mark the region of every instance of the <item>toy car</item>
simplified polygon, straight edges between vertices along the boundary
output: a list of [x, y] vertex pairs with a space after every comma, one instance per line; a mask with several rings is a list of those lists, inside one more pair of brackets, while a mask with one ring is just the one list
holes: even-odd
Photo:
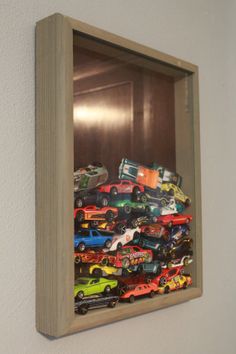
[[163, 239], [159, 237], [152, 236], [148, 236], [148, 235], [141, 233], [143, 234], [138, 234], [134, 236], [133, 242], [134, 244], [144, 248], [154, 250], [152, 251], [157, 252], [159, 249], [164, 243]]
[[102, 265], [114, 264], [116, 260], [116, 257], [113, 255], [109, 255], [109, 254], [102, 251], [96, 252], [93, 250], [86, 250], [83, 252], [75, 252], [74, 255], [74, 260], [75, 264], [85, 263], [104, 264]]
[[162, 224], [163, 226], [167, 226], [170, 228], [174, 225], [188, 224], [189, 223], [192, 221], [192, 217], [191, 215], [177, 214], [171, 214], [169, 215], [162, 215], [157, 218], [158, 223]]
[[158, 293], [161, 294], [167, 294], [171, 291], [177, 290], [182, 288], [185, 289], [192, 284], [192, 281], [191, 276], [187, 275], [177, 275], [167, 282], [164, 286], [158, 287]]
[[137, 265], [131, 266], [129, 267], [129, 271], [132, 271], [140, 273], [153, 274], [158, 275], [161, 273], [162, 269], [161, 264], [159, 261], [156, 260], [149, 263], [145, 263]]
[[111, 246], [109, 247], [109, 251], [121, 250], [119, 249], [123, 248], [121, 247], [132, 241], [135, 236], [139, 234], [139, 228], [135, 228], [137, 229], [127, 229], [124, 234], [120, 235], [117, 235], [113, 236]]
[[74, 218], [78, 223], [85, 221], [96, 220], [105, 220], [109, 222], [113, 221], [118, 215], [118, 211], [117, 208], [109, 207], [105, 207], [99, 208], [93, 205], [90, 205], [83, 208], [78, 208], [74, 209]]
[[110, 295], [106, 296], [96, 295], [98, 296], [87, 297], [82, 299], [75, 302], [75, 312], [79, 314], [84, 315], [88, 312], [89, 309], [102, 307], [106, 306], [112, 308], [114, 308], [119, 300], [119, 296]]
[[180, 240], [183, 236], [185, 236], [189, 235], [190, 229], [188, 224], [184, 224], [180, 225], [177, 225], [171, 228], [170, 232], [167, 234], [169, 234], [168, 241], [176, 241]]
[[109, 193], [112, 195], [110, 196], [115, 196], [119, 193], [123, 193], [128, 194], [134, 193], [136, 195], [142, 192], [144, 192], [144, 188], [143, 186], [132, 182], [133, 181], [127, 180], [118, 180], [116, 181], [112, 181], [111, 183], [107, 184], [103, 184], [102, 186], [98, 187], [98, 190], [102, 193]]
[[163, 286], [174, 277], [178, 275], [181, 275], [183, 272], [184, 271], [183, 266], [176, 266], [169, 269], [168, 267], [161, 270], [163, 271], [156, 277], [152, 278], [152, 282], [156, 284], [158, 286]]
[[157, 223], [153, 223], [155, 224], [144, 225], [140, 226], [140, 233], [143, 233], [148, 236], [154, 236], [158, 238], [162, 238], [161, 237], [165, 240], [168, 240], [169, 238], [169, 232], [166, 228], [161, 225]]
[[131, 214], [131, 212], [138, 213], [150, 214], [151, 210], [151, 209], [148, 203], [145, 203], [132, 201], [128, 199], [124, 199], [120, 200], [119, 199], [115, 200], [111, 200], [109, 203], [109, 205], [110, 205], [117, 208], [122, 212], [124, 212], [127, 216], [127, 214]]
[[91, 275], [101, 277], [111, 275], [118, 275], [118, 276], [122, 275], [122, 268], [117, 268], [113, 266], [104, 265], [100, 264], [94, 264], [89, 267], [89, 272]]
[[117, 252], [114, 259], [110, 259], [110, 264], [112, 264], [116, 267], [129, 268], [130, 265], [133, 265], [143, 263], [148, 263], [152, 261], [153, 255], [152, 251], [148, 249], [149, 250], [145, 250], [138, 246], [123, 246], [121, 250], [117, 251]]
[[91, 189], [93, 190], [84, 190], [77, 192], [74, 193], [74, 204], [75, 208], [80, 208], [89, 205], [94, 205], [98, 206], [103, 207], [107, 206], [109, 202], [109, 198], [108, 196], [98, 192], [96, 189]]
[[159, 260], [163, 261], [168, 263], [169, 262], [173, 260], [179, 260], [183, 258], [185, 256], [192, 256], [193, 252], [191, 248], [193, 242], [191, 238], [187, 236], [184, 236], [184, 237], [177, 241], [173, 243], [171, 242], [166, 245], [159, 247], [157, 256]]
[[190, 206], [191, 203], [191, 199], [183, 193], [183, 191], [177, 186], [171, 183], [163, 183], [161, 187], [161, 190], [167, 192], [172, 195], [173, 195], [176, 200], [181, 202], [187, 206]]
[[122, 179], [127, 179], [137, 183], [144, 186], [148, 187], [152, 189], [156, 189], [158, 186], [160, 189], [162, 182], [163, 172], [163, 168], [157, 168], [159, 167], [151, 168], [148, 167], [124, 158], [124, 160], [123, 158], [119, 167], [119, 178]]
[[86, 296], [103, 293], [106, 294], [110, 294], [110, 293], [112, 289], [116, 288], [118, 283], [117, 280], [112, 280], [104, 278], [99, 278], [81, 277], [76, 280], [74, 288], [74, 297], [77, 299], [81, 299], [85, 296]]
[[152, 283], [145, 283], [143, 284], [141, 283], [133, 286], [129, 286], [128, 289], [121, 289], [121, 293], [120, 298], [122, 300], [127, 300], [131, 303], [133, 303], [134, 302], [136, 297], [142, 296], [145, 295], [149, 295], [151, 298], [154, 297], [155, 293], [157, 290], [157, 285]]
[[88, 247], [103, 247], [110, 248], [112, 244], [114, 234], [113, 232], [109, 232], [93, 229], [80, 229], [74, 236], [74, 248], [80, 250], [78, 251], [82, 252]]
[[85, 190], [92, 189], [106, 182], [106, 181], [108, 177], [108, 172], [105, 166], [104, 166], [100, 163], [94, 163], [84, 167], [80, 168], [74, 172], [74, 192], [77, 192], [81, 190]]

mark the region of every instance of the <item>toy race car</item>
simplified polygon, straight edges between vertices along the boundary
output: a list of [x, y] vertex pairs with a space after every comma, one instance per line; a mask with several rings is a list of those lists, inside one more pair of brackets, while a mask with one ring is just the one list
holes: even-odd
[[92, 296], [81, 299], [75, 302], [75, 306], [74, 306], [76, 314], [77, 313], [83, 315], [87, 314], [88, 310], [93, 308], [97, 308], [106, 306], [112, 308], [114, 308], [119, 300], [119, 297], [114, 295], [102, 296], [103, 295], [98, 295], [96, 296]]
[[92, 164], [91, 164], [86, 167], [82, 167], [75, 171], [74, 174], [74, 192], [77, 192], [81, 190], [87, 190], [92, 189], [106, 182], [108, 177], [108, 172], [105, 166], [104, 166], [100, 163], [94, 163]]
[[105, 220], [108, 222], [110, 222], [118, 216], [118, 209], [113, 207], [105, 207], [99, 208], [94, 205], [90, 205], [83, 208], [78, 208], [74, 209], [74, 219], [79, 223], [83, 222], [84, 221], [98, 221]]
[[183, 288], [181, 289], [185, 289], [192, 284], [192, 280], [191, 276], [187, 275], [177, 275], [168, 281], [164, 286], [158, 287], [158, 294], [167, 294], [171, 291], [177, 290]]
[[120, 235], [114, 235], [112, 239], [111, 245], [112, 246], [108, 247], [109, 251], [113, 251], [122, 249], [122, 247], [132, 241], [135, 236], [139, 234], [139, 228], [135, 228], [137, 229], [127, 229], [124, 234]]
[[161, 187], [161, 190], [167, 192], [171, 195], [174, 196], [175, 200], [176, 200], [183, 203], [186, 206], [190, 206], [191, 204], [191, 199], [183, 193], [183, 191], [177, 186], [171, 183], [163, 183]]
[[188, 224], [192, 221], [192, 215], [176, 214], [171, 214], [167, 215], [159, 216], [157, 219], [158, 223], [159, 223], [164, 226], [168, 226], [170, 228], [175, 225]]
[[115, 180], [117, 181], [113, 181], [108, 184], [103, 184], [102, 186], [98, 187], [99, 192], [104, 193], [108, 193], [112, 196], [116, 196], [116, 195], [121, 193], [125, 194], [129, 194], [133, 193], [135, 195], [140, 194], [138, 193], [144, 192], [144, 188], [143, 186], [133, 182], [129, 180]]

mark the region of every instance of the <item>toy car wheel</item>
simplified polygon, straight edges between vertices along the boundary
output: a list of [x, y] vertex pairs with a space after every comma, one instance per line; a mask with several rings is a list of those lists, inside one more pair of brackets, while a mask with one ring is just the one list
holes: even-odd
[[78, 300], [79, 299], [81, 299], [85, 296], [84, 295], [83, 291], [79, 291], [77, 295]]
[[81, 261], [80, 257], [78, 256], [77, 255], [74, 259], [74, 263], [77, 264], [79, 264]]
[[166, 287], [165, 285], [164, 292], [166, 294], [168, 294], [170, 291], [170, 289], [168, 285]]
[[110, 301], [108, 304], [109, 309], [110, 308], [114, 308], [116, 305], [116, 301]]
[[110, 191], [111, 196], [113, 197], [117, 195], [118, 193], [118, 191], [116, 187], [112, 187]]
[[184, 257], [183, 264], [184, 266], [188, 266], [189, 264], [189, 259], [187, 256], [185, 259]]
[[108, 240], [106, 241], [104, 246], [106, 246], [104, 247], [109, 249], [110, 248], [112, 244], [111, 240]]
[[133, 221], [132, 219], [130, 223], [131, 227], [132, 228], [137, 228], [138, 226], [138, 220], [137, 219], [133, 219]]
[[138, 188], [137, 186], [133, 188], [133, 193], [136, 197], [139, 193], [140, 195], [141, 190], [140, 192], [139, 186]]
[[122, 269], [122, 276], [125, 277], [129, 276], [130, 274], [131, 273], [127, 270], [129, 269]]
[[141, 274], [145, 273], [144, 272], [143, 266], [141, 265], [139, 265], [137, 269], [137, 272]]
[[174, 196], [175, 193], [173, 189], [170, 189], [168, 192], [168, 193], [170, 196]]
[[124, 234], [126, 230], [126, 226], [122, 223], [118, 223], [115, 228], [115, 231], [120, 234], [123, 235]]
[[150, 214], [151, 210], [149, 206], [146, 206], [145, 208], [145, 212], [146, 214]]
[[167, 225], [169, 229], [170, 228], [173, 226], [173, 222], [171, 220], [170, 223], [169, 221]]
[[85, 216], [83, 211], [81, 210], [79, 210], [76, 215], [76, 219], [78, 222], [82, 222], [83, 221]]
[[122, 243], [120, 241], [117, 245], [117, 250], [121, 250], [122, 248]]
[[189, 224], [190, 223], [190, 219], [188, 217], [185, 222], [187, 224]]
[[83, 252], [84, 251], [86, 247], [84, 243], [80, 243], [78, 246], [78, 250], [81, 252]]
[[167, 265], [168, 270], [169, 269], [172, 268], [173, 264], [172, 262], [168, 262]]
[[94, 220], [90, 222], [90, 224], [91, 228], [97, 228], [98, 226], [98, 221]]
[[101, 202], [101, 206], [104, 207], [108, 206], [109, 201], [107, 197], [102, 197]]
[[106, 217], [106, 221], [110, 222], [113, 221], [114, 217], [114, 214], [112, 210], [109, 210], [106, 212], [105, 219]]
[[145, 258], [145, 262], [148, 263], [150, 263], [152, 260], [152, 256], [149, 254], [147, 254]]
[[75, 207], [77, 208], [81, 208], [83, 205], [83, 199], [81, 198], [77, 198], [75, 201]]
[[108, 262], [108, 258], [104, 258], [103, 260], [102, 258], [101, 264], [104, 265], [108, 265], [109, 261]]
[[131, 295], [129, 298], [129, 302], [132, 303], [134, 303], [135, 299], [134, 295]]
[[167, 206], [167, 202], [166, 199], [162, 198], [160, 201], [160, 203], [162, 207], [166, 207]]
[[183, 268], [181, 270], [180, 268], [180, 273], [182, 276], [185, 272]]
[[147, 203], [148, 199], [146, 195], [145, 194], [141, 194], [140, 197], [140, 201], [143, 203]]
[[191, 201], [188, 197], [185, 201], [185, 206], [188, 207], [191, 205]]
[[103, 164], [100, 162], [99, 162], [96, 161], [92, 163], [93, 166], [98, 167], [103, 167]]
[[127, 269], [128, 267], [129, 269], [130, 264], [130, 260], [126, 257], [122, 260], [122, 267]]
[[78, 308], [78, 313], [82, 315], [83, 315], [87, 314], [88, 310], [87, 306], [85, 305], [83, 305]]
[[149, 293], [149, 297], [152, 298], [155, 296], [155, 292], [153, 290]]
[[186, 289], [187, 288], [187, 284], [186, 281], [183, 285], [183, 289]]
[[164, 286], [165, 285], [167, 281], [166, 277], [161, 277], [159, 281], [159, 285], [162, 286]]
[[102, 270], [98, 268], [95, 268], [92, 273], [94, 276], [98, 277], [102, 277]]
[[132, 210], [132, 208], [128, 205], [124, 205], [123, 211], [124, 209], [125, 214], [130, 214]]
[[105, 295], [106, 294], [109, 294], [111, 291], [111, 287], [108, 285], [107, 285], [104, 290]]

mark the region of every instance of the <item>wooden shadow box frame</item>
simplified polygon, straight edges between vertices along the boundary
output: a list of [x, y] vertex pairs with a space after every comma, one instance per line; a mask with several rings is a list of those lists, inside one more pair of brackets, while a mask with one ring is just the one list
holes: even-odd
[[[198, 88], [198, 68], [194, 65], [128, 40], [59, 14], [55, 14], [38, 22], [36, 28], [36, 326], [38, 331], [49, 336], [58, 337], [108, 323], [145, 313], [189, 300], [201, 296], [202, 292], [201, 211], [200, 158], [199, 115]], [[185, 185], [185, 190], [192, 198], [192, 204], [190, 212], [193, 214], [192, 233], [194, 241], [194, 261], [191, 267], [191, 273], [193, 277], [193, 286], [184, 291], [175, 292], [167, 295], [157, 296], [153, 299], [145, 299], [132, 305], [126, 304], [118, 305], [113, 310], [103, 309], [90, 311], [86, 316], [75, 315], [73, 292], [74, 278], [73, 233], [73, 150], [73, 30], [88, 35], [146, 57], [155, 60], [160, 72], [173, 78], [174, 84], [175, 132], [176, 170], [184, 177]]]

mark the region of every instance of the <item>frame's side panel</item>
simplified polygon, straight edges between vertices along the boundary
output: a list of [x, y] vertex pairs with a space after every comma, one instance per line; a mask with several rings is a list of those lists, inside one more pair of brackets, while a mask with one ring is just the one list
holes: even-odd
[[36, 168], [36, 283], [36, 325], [38, 330], [48, 335], [57, 336], [67, 333], [73, 319], [73, 218], [65, 218], [65, 214], [73, 216], [73, 87], [72, 70], [73, 66], [72, 47], [72, 28], [62, 15], [55, 15], [38, 22], [36, 29]]
[[197, 69], [196, 71], [175, 83], [175, 100], [176, 144], [176, 166], [177, 172], [184, 176], [184, 182], [183, 189], [187, 195], [191, 196], [192, 202], [192, 206], [185, 212], [193, 215], [193, 220], [191, 224], [191, 235], [194, 241], [193, 247], [194, 253], [194, 261], [189, 267], [190, 270], [193, 277], [193, 285], [201, 290], [202, 288], [202, 274], [201, 225], [201, 197], [200, 192], [201, 188], [200, 177], [200, 151], [199, 122], [198, 102]]

